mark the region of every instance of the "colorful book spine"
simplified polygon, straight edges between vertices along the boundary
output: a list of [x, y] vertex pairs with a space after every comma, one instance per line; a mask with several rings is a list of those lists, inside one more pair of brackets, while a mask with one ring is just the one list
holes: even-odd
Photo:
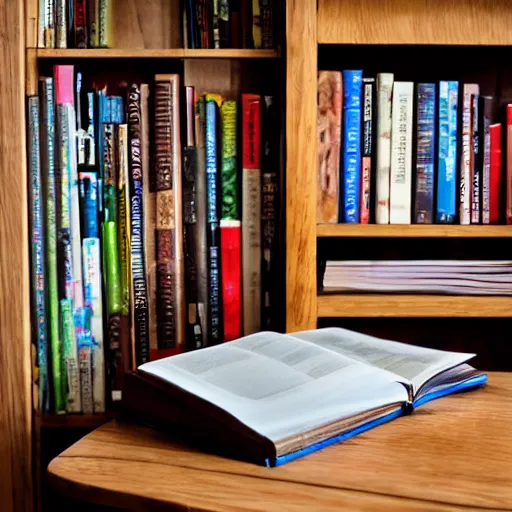
[[373, 150], [373, 109], [375, 82], [375, 78], [363, 78], [363, 102], [362, 135], [363, 139], [362, 158], [362, 168], [360, 208], [360, 222], [367, 225], [370, 221], [371, 182], [372, 176]]
[[38, 46], [44, 48], [55, 48], [55, 0], [39, 0], [39, 21]]
[[343, 216], [342, 220], [346, 223], [360, 223], [361, 159], [361, 130], [362, 108], [362, 70], [344, 70], [343, 75], [344, 92], [343, 113], [343, 201], [342, 210]]
[[[53, 78], [43, 76], [40, 80], [41, 116], [41, 168], [44, 187], [45, 207], [45, 228], [47, 311], [48, 337], [49, 347], [52, 353], [61, 354], [61, 342], [59, 326], [59, 291], [57, 257], [57, 182], [55, 164], [55, 130], [54, 107], [54, 95]], [[42, 412], [49, 412], [50, 406], [50, 390], [46, 384], [46, 393], [41, 404]], [[48, 351], [44, 349], [42, 354], [39, 354], [39, 360], [45, 360]], [[40, 375], [40, 393], [45, 389], [42, 385], [44, 380]], [[55, 363], [59, 366], [58, 375], [60, 375], [60, 362], [57, 357]], [[56, 367], [52, 367], [54, 373]], [[56, 380], [59, 385], [60, 379]]]
[[28, 162], [30, 171], [29, 176], [31, 243], [31, 267], [32, 333], [33, 340], [37, 353], [38, 383], [39, 387], [37, 408], [42, 411], [48, 410], [47, 396], [48, 392], [47, 345], [48, 343], [47, 328], [46, 282], [45, 271], [46, 261], [44, 233], [43, 210], [43, 188], [41, 176], [39, 119], [39, 96], [30, 96], [28, 100], [28, 139], [29, 143]]
[[84, 307], [75, 314], [75, 322], [77, 326], [78, 337], [79, 365], [81, 389], [82, 412], [85, 414], [94, 414], [93, 384], [93, 353], [95, 342], [91, 330], [91, 321], [90, 319], [91, 313], [88, 307]]
[[67, 393], [66, 411], [69, 413], [81, 412], [82, 408], [81, 404], [80, 373], [78, 358], [78, 347], [77, 340], [79, 333], [76, 325], [73, 311], [74, 307], [73, 301], [69, 299], [63, 299], [61, 302], [62, 342], [62, 349], [66, 372], [65, 378]]
[[473, 160], [471, 176], [471, 223], [475, 224], [479, 224], [481, 220], [481, 162], [482, 158], [480, 146], [480, 124], [481, 116], [479, 111], [481, 102], [478, 95], [472, 95], [471, 99], [472, 117], [472, 140]]
[[317, 205], [317, 223], [337, 223], [339, 219], [340, 169], [343, 85], [341, 72], [333, 71], [320, 71], [318, 75], [318, 126], [317, 130], [318, 156]]
[[131, 216], [130, 222], [131, 228], [131, 251], [130, 255], [134, 310], [133, 315], [133, 327], [135, 342], [136, 367], [149, 361], [149, 336], [148, 313], [148, 300], [144, 251], [144, 223], [141, 143], [141, 96], [140, 87], [136, 84], [132, 84], [129, 91], [128, 104], [128, 118], [130, 153], [130, 182]]
[[209, 313], [208, 344], [213, 345], [220, 343], [223, 339], [222, 327], [221, 270], [220, 233], [219, 229], [220, 213], [218, 208], [219, 196], [217, 189], [218, 177], [218, 153], [217, 140], [218, 112], [222, 101], [220, 97], [212, 94], [206, 94], [206, 166], [207, 188], [207, 237], [208, 259], [208, 295]]
[[439, 85], [439, 125], [438, 160], [437, 193], [436, 223], [453, 223], [456, 216], [456, 202], [457, 152], [458, 114], [458, 82], [454, 81], [441, 81]]
[[86, 4], [87, 0], [74, 0], [74, 42], [76, 48], [87, 48], [88, 46], [87, 12], [87, 8]]
[[435, 145], [436, 89], [435, 83], [419, 83], [417, 89], [417, 120], [416, 175], [415, 206], [414, 218], [416, 223], [421, 224], [432, 224], [434, 220], [434, 177]]
[[462, 122], [462, 141], [460, 177], [460, 187], [459, 218], [461, 224], [471, 224], [471, 201], [472, 193], [471, 189], [472, 173], [474, 162], [472, 134], [472, 96], [479, 94], [479, 88], [478, 84], [463, 84]]
[[376, 224], [389, 224], [389, 207], [390, 185], [391, 159], [392, 105], [394, 75], [391, 73], [379, 73], [377, 76], [377, 107], [376, 162]]
[[506, 145], [506, 181], [507, 185], [506, 192], [506, 223], [511, 226], [512, 222], [512, 104], [507, 104], [506, 111], [507, 126]]
[[99, 47], [106, 48], [113, 48], [113, 4], [115, 0], [99, 0]]
[[395, 81], [393, 94], [392, 147], [390, 191], [390, 224], [411, 224], [412, 160], [412, 130], [413, 118], [414, 86], [413, 82], [405, 82]]
[[501, 145], [502, 145], [502, 123], [496, 123], [489, 126], [490, 132], [490, 189], [489, 193], [490, 199], [490, 204], [489, 208], [490, 212], [490, 224], [495, 224], [499, 223], [501, 217], [500, 213], [501, 197], [502, 153]]
[[67, 26], [68, 28], [67, 19], [67, 7], [66, 0], [55, 0], [55, 48], [67, 48]]
[[242, 162], [243, 166], [242, 175], [242, 271], [243, 293], [243, 334], [248, 335], [260, 331], [261, 325], [261, 263], [262, 259], [261, 242], [261, 169], [260, 161], [261, 155], [261, 99], [259, 95], [251, 94], [242, 94], [242, 145], [243, 149]]
[[231, 341], [241, 337], [242, 328], [241, 323], [241, 228], [239, 213], [237, 159], [237, 102], [232, 100], [223, 101], [220, 111], [221, 123], [221, 181], [222, 201], [220, 227], [222, 305], [223, 309], [223, 327], [224, 341]]
[[87, 16], [89, 31], [89, 45], [91, 48], [95, 48], [99, 47], [99, 0], [87, 0]]
[[490, 159], [491, 151], [490, 128], [493, 123], [493, 98], [489, 96], [481, 96], [483, 104], [482, 107], [482, 130], [483, 149], [482, 154], [483, 158], [482, 173], [482, 224], [490, 224], [490, 192], [491, 184]]
[[278, 180], [280, 164], [280, 154], [279, 149], [280, 145], [279, 116], [278, 106], [273, 96], [263, 96], [262, 123], [262, 213], [262, 253], [263, 257], [262, 276], [262, 311], [261, 330], [277, 330], [278, 320], [277, 313], [278, 309], [279, 280], [278, 264], [278, 242], [279, 200], [279, 185]]

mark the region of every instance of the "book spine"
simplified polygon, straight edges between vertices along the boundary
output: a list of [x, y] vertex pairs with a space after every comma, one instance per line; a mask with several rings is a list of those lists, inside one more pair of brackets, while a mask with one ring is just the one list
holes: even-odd
[[213, 95], [206, 95], [206, 165], [207, 187], [207, 238], [208, 260], [208, 295], [209, 313], [208, 344], [213, 345], [222, 342], [221, 295], [221, 282], [220, 243], [219, 222], [220, 218], [218, 205], [219, 197], [217, 190], [218, 175], [217, 132], [219, 104], [222, 102]]
[[91, 48], [95, 48], [99, 47], [99, 0], [87, 0], [87, 17], [89, 29], [89, 45]]
[[179, 102], [179, 75], [156, 75], [155, 80], [155, 106], [154, 115], [155, 149], [154, 161], [155, 167], [157, 212], [156, 216], [158, 267], [158, 296], [159, 300], [158, 321], [158, 349], [168, 349], [178, 352], [185, 350], [185, 311], [183, 255], [183, 226], [181, 189], [182, 185], [180, 150]]
[[506, 145], [507, 156], [506, 157], [506, 180], [507, 184], [506, 195], [506, 223], [511, 226], [512, 222], [512, 104], [507, 104], [506, 109], [507, 128]]
[[230, 48], [230, 0], [219, 0], [219, 13], [218, 17], [219, 35], [219, 42], [220, 48]]
[[318, 120], [317, 130], [318, 158], [317, 201], [317, 223], [337, 223], [339, 218], [340, 170], [343, 85], [341, 72], [331, 71], [320, 71], [318, 75], [318, 110], [317, 114]]
[[252, 94], [242, 94], [242, 126], [243, 160], [242, 183], [242, 259], [243, 303], [243, 334], [248, 335], [259, 331], [261, 324], [261, 262], [262, 258], [261, 245], [261, 169], [260, 163], [261, 105], [260, 96]]
[[77, 412], [81, 412], [80, 380], [78, 358], [78, 347], [77, 342], [78, 330], [76, 329], [73, 311], [74, 306], [72, 300], [64, 298], [61, 302], [62, 350], [64, 365], [66, 371], [63, 379], [65, 394], [67, 391], [66, 410], [68, 413]]
[[390, 224], [411, 224], [411, 216], [412, 156], [412, 137], [414, 84], [410, 82], [399, 82], [394, 82], [393, 103], [392, 148], [390, 194]]
[[148, 300], [144, 251], [144, 228], [143, 221], [144, 215], [143, 198], [141, 139], [141, 94], [140, 87], [136, 84], [132, 84], [129, 91], [128, 108], [129, 141], [130, 147], [130, 182], [131, 216], [130, 222], [131, 230], [130, 238], [131, 244], [131, 251], [130, 255], [134, 310], [133, 315], [133, 327], [135, 342], [136, 366], [149, 361], [149, 336], [148, 313]]
[[270, 49], [274, 48], [274, 23], [273, 10], [274, 8], [272, 0], [259, 0], [260, 4], [261, 41], [261, 47], [264, 49]]
[[502, 154], [501, 146], [502, 142], [502, 127], [501, 123], [496, 123], [489, 126], [490, 132], [490, 206], [490, 223], [495, 224], [500, 222], [500, 204], [501, 182]]
[[436, 87], [434, 83], [419, 83], [417, 90], [417, 138], [416, 161], [416, 176], [415, 209], [414, 217], [417, 224], [433, 224], [434, 209], [434, 177], [435, 143]]
[[206, 105], [204, 97], [197, 100], [195, 118], [195, 139], [197, 156], [196, 161], [197, 168], [196, 183], [196, 237], [195, 246], [197, 249], [197, 275], [198, 297], [198, 310], [203, 336], [203, 347], [207, 342], [207, 337], [209, 322], [208, 287], [207, 238], [207, 188], [206, 165], [205, 143], [206, 135]]
[[212, 17], [213, 39], [213, 48], [220, 48], [220, 44], [219, 21], [219, 0], [212, 0]]
[[459, 216], [461, 224], [470, 224], [471, 220], [471, 199], [472, 193], [471, 189], [472, 171], [474, 158], [473, 155], [472, 130], [472, 107], [471, 103], [472, 95], [479, 95], [479, 86], [476, 84], [464, 84], [463, 89], [462, 120], [462, 145], [461, 158], [460, 181], [460, 191]]
[[76, 48], [87, 48], [88, 46], [87, 14], [86, 0], [74, 0], [74, 42]]
[[392, 105], [393, 91], [394, 75], [390, 73], [379, 73], [377, 76], [377, 127], [376, 146], [377, 152], [376, 156], [377, 160], [376, 165], [376, 224], [389, 224], [389, 208], [390, 186], [391, 158]]
[[360, 221], [363, 224], [368, 224], [370, 220], [371, 180], [372, 159], [373, 147], [373, 103], [375, 83], [375, 79], [371, 78], [363, 78], [363, 121], [362, 130], [363, 142], [362, 165], [361, 194], [360, 202], [361, 206]]
[[[41, 166], [44, 185], [45, 207], [45, 222], [46, 274], [47, 302], [47, 320], [48, 324], [49, 346], [52, 353], [60, 354], [60, 348], [61, 344], [59, 328], [59, 293], [57, 255], [57, 182], [55, 160], [55, 144], [54, 91], [53, 78], [41, 78], [40, 83], [41, 111]], [[39, 391], [47, 393], [42, 397], [41, 408], [43, 412], [50, 412], [50, 393], [48, 381], [45, 390], [44, 378], [40, 377]], [[43, 353], [38, 355], [40, 360], [47, 358], [48, 350], [43, 348]]]
[[39, 27], [38, 36], [38, 47], [47, 48], [54, 48], [55, 44], [55, 0], [39, 0], [39, 18], [38, 23]]
[[262, 252], [263, 256], [262, 277], [262, 312], [261, 329], [276, 330], [278, 321], [276, 313], [278, 309], [279, 277], [277, 265], [278, 251], [277, 241], [279, 201], [279, 191], [278, 178], [280, 163], [279, 143], [280, 139], [278, 111], [278, 107], [273, 96], [263, 96], [263, 124], [262, 135], [263, 139], [262, 164]]
[[46, 277], [45, 273], [46, 260], [45, 255], [43, 189], [41, 175], [39, 119], [40, 112], [38, 96], [29, 96], [28, 101], [28, 139], [29, 143], [28, 160], [30, 172], [29, 176], [31, 243], [31, 277], [32, 321], [32, 337], [36, 350], [37, 356], [36, 363], [39, 375], [38, 409], [44, 411], [47, 407], [48, 379], [47, 356], [48, 345], [47, 330]]
[[360, 223], [361, 159], [361, 137], [362, 97], [362, 70], [343, 70], [344, 93], [343, 114], [343, 175], [344, 179], [343, 196], [343, 221], [347, 223]]
[[436, 221], [439, 223], [453, 223], [456, 215], [456, 187], [457, 165], [457, 135], [458, 125], [457, 121], [458, 103], [458, 83], [454, 81], [441, 81], [439, 87], [439, 138], [438, 161], [437, 198]]
[[471, 182], [472, 186], [471, 217], [471, 223], [479, 224], [481, 219], [481, 161], [480, 138], [480, 134], [479, 130], [480, 122], [479, 103], [480, 105], [479, 95], [472, 95], [471, 99], [472, 115], [472, 139], [473, 157]]
[[113, 4], [114, 0], [99, 0], [99, 47], [106, 48], [113, 48]]
[[55, 0], [55, 18], [56, 22], [55, 35], [55, 48], [67, 48], [67, 11], [66, 0]]
[[93, 383], [93, 376], [92, 372], [93, 366], [93, 348], [95, 344], [91, 330], [90, 311], [86, 306], [79, 311], [75, 321], [77, 325], [78, 339], [79, 365], [81, 392], [82, 412], [85, 414], [93, 414], [94, 410]]
[[482, 224], [490, 224], [490, 150], [490, 127], [492, 123], [492, 97], [483, 96], [483, 118], [482, 123], [483, 145], [482, 185]]

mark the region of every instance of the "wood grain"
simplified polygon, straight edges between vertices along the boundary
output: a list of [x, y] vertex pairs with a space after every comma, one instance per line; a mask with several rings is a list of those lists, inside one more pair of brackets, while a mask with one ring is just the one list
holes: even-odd
[[39, 0], [25, 0], [25, 24], [26, 44], [26, 48], [36, 48], [38, 44], [38, 24], [39, 20], [38, 9]]
[[287, 0], [286, 5], [287, 62], [286, 79], [287, 88], [286, 103], [286, 331], [291, 332], [316, 327], [316, 193], [317, 171], [317, 53], [316, 0]]
[[451, 238], [507, 238], [512, 237], [512, 226], [508, 225], [423, 225], [416, 224], [408, 225], [384, 225], [370, 224], [366, 225], [358, 224], [317, 224], [317, 237], [360, 237], [417, 238], [421, 237], [438, 238], [450, 237]]
[[180, 13], [179, 2], [172, 0], [124, 0], [114, 2], [114, 33], [113, 40], [114, 48], [164, 49], [182, 47], [181, 30], [182, 23]]
[[338, 0], [319, 0], [318, 19], [318, 43], [345, 44], [425, 44], [448, 45], [512, 45], [512, 33], [509, 28], [512, 22], [512, 4], [507, 0], [364, 0], [354, 2], [342, 2]]
[[424, 318], [459, 317], [512, 317], [512, 297], [457, 296], [428, 295], [360, 294], [341, 294], [327, 294], [318, 296], [318, 317], [369, 317], [399, 317]]
[[0, 61], [2, 65], [2, 78], [0, 82], [0, 309], [0, 457], [1, 464], [0, 493], [1, 512], [32, 511], [32, 454], [31, 438], [32, 406], [30, 312], [29, 299], [28, 230], [25, 113], [25, 33], [24, 26], [25, 20], [24, 3], [10, 0], [0, 0]]
[[300, 511], [313, 510], [445, 510], [512, 509], [512, 374], [490, 373], [486, 388], [443, 398], [420, 407], [412, 414], [278, 468], [266, 468], [197, 452], [191, 448], [178, 444], [166, 433], [113, 421], [82, 439], [51, 462], [48, 471], [56, 488], [77, 498], [106, 505], [118, 504], [132, 510], [153, 510], [174, 504], [176, 509], [221, 511], [234, 510]]

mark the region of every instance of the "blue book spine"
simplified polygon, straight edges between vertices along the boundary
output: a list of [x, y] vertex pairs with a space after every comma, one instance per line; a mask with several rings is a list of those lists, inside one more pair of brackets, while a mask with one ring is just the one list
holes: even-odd
[[125, 122], [124, 109], [123, 98], [120, 96], [111, 96], [111, 122], [117, 124], [121, 124]]
[[343, 75], [344, 90], [343, 141], [343, 180], [344, 187], [343, 196], [344, 204], [342, 210], [344, 214], [344, 222], [351, 223], [358, 223], [360, 219], [361, 171], [361, 127], [362, 105], [362, 70], [344, 70]]
[[217, 119], [217, 103], [213, 100], [208, 100], [206, 104], [206, 162], [207, 184], [207, 219], [208, 223], [219, 222], [217, 203], [217, 135], [216, 129]]
[[80, 189], [83, 232], [83, 238], [99, 238], [98, 215], [98, 180], [95, 172], [84, 172], [79, 173], [80, 183]]
[[431, 83], [419, 83], [417, 91], [417, 143], [416, 176], [415, 219], [416, 223], [422, 223], [431, 224], [433, 220], [434, 186], [435, 139], [436, 88], [435, 84]]
[[458, 82], [454, 81], [441, 81], [439, 91], [439, 136], [437, 202], [436, 222], [441, 223], [454, 223], [456, 215], [456, 201], [457, 155], [457, 140], [458, 124], [457, 120], [458, 112]]

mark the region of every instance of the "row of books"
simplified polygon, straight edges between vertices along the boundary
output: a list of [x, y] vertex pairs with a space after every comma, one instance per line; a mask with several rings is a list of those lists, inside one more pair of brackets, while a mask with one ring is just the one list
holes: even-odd
[[479, 84], [443, 80], [438, 83], [417, 83], [395, 80], [393, 73], [379, 73], [376, 77], [363, 77], [363, 70], [320, 71], [318, 79], [318, 142], [317, 223], [431, 224], [436, 223], [484, 224], [512, 223], [512, 160], [504, 158], [505, 149], [512, 150], [512, 138], [507, 135], [512, 127], [512, 105], [497, 106], [494, 97], [481, 94]]
[[215, 0], [211, 1], [199, 0], [185, 0], [184, 5], [184, 47], [194, 49], [231, 48], [274, 49], [274, 31], [275, 31], [273, 10], [277, 1], [273, 0]]
[[326, 261], [323, 279], [323, 290], [327, 292], [392, 293], [417, 293], [455, 295], [512, 295], [512, 261], [506, 260], [356, 260], [335, 261]]
[[113, 44], [113, 5], [115, 0], [39, 0], [38, 8], [38, 47], [45, 48], [111, 48]]
[[[151, 360], [224, 342], [265, 329], [275, 329], [275, 305], [278, 296], [277, 247], [279, 152], [279, 116], [275, 97], [245, 93], [233, 100], [212, 93], [196, 95], [194, 87], [181, 87], [179, 75], [155, 75], [153, 83], [123, 83], [106, 85], [94, 80], [85, 85], [83, 75], [74, 65], [55, 65], [53, 75], [40, 78], [40, 95], [29, 97], [28, 104], [33, 336], [38, 355], [39, 405], [41, 412], [70, 413], [99, 413], [115, 407], [122, 398], [124, 374]], [[180, 97], [186, 97], [186, 107], [180, 109]], [[181, 129], [187, 138], [182, 145]]]

